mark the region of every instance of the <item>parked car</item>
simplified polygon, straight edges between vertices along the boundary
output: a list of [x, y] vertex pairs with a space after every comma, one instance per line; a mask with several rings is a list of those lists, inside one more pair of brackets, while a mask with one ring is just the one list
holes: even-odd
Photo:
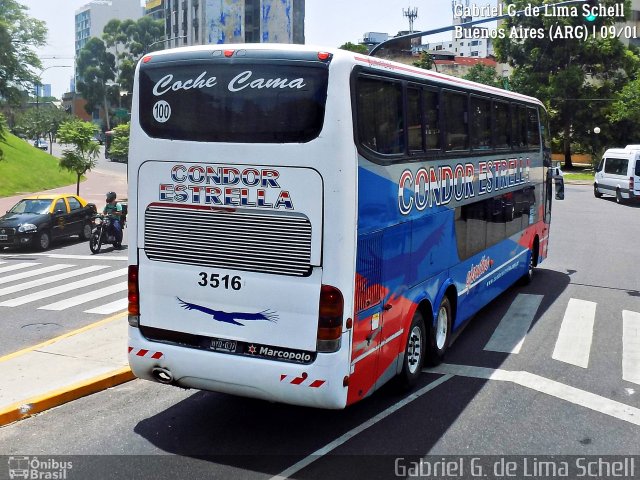
[[19, 247], [32, 245], [39, 249], [44, 250], [49, 248], [53, 240], [78, 234], [82, 240], [89, 240], [92, 228], [92, 218], [97, 210], [95, 205], [90, 203], [78, 196], [69, 194], [61, 195], [39, 195], [27, 197], [21, 200], [4, 215], [0, 217], [0, 249], [7, 247]]
[[618, 204], [628, 200], [640, 200], [640, 145], [627, 145], [624, 149], [620, 148], [616, 148], [608, 149], [604, 154], [602, 159], [596, 168], [594, 184], [594, 193], [595, 197], [600, 198], [604, 194], [614, 195]]
[[48, 150], [49, 148], [49, 143], [43, 138], [39, 138], [34, 141], [34, 146], [37, 148], [44, 150]]

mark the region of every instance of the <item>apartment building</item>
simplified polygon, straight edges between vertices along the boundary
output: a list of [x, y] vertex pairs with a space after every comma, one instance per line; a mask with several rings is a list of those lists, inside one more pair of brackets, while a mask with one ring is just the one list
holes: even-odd
[[166, 48], [191, 45], [237, 43], [304, 43], [304, 26], [305, 0], [148, 0], [146, 4], [146, 14], [165, 19]]
[[127, 19], [137, 20], [144, 14], [144, 8], [140, 6], [140, 0], [94, 0], [75, 11], [75, 53], [78, 53], [91, 37], [101, 37], [103, 32], [104, 26], [112, 19], [126, 20]]

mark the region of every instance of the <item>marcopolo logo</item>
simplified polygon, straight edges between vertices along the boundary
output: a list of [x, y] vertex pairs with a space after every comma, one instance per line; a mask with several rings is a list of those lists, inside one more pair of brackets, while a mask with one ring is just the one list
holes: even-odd
[[309, 363], [314, 359], [311, 353], [303, 351], [278, 348], [268, 346], [251, 344], [246, 351], [248, 353], [253, 356], [298, 363]]
[[42, 459], [37, 457], [21, 456], [10, 456], [8, 460], [9, 476], [10, 479], [56, 480], [64, 480], [68, 478], [68, 473], [73, 467], [72, 462], [68, 461], [62, 461], [51, 458]]

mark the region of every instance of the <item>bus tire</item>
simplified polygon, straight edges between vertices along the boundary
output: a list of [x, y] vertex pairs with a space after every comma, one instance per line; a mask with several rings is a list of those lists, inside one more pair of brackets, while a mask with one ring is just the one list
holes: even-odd
[[529, 259], [526, 272], [520, 279], [520, 286], [528, 285], [532, 282], [534, 275], [536, 265], [537, 267], [538, 257], [538, 245], [537, 238], [530, 251]]
[[416, 311], [413, 317], [407, 338], [405, 349], [402, 369], [398, 377], [398, 383], [402, 389], [408, 389], [414, 385], [420, 376], [425, 359], [426, 333], [425, 325], [423, 317], [420, 311]]
[[624, 200], [621, 194], [621, 192], [619, 188], [617, 188], [616, 191], [616, 202], [619, 204], [623, 204], [624, 202]]
[[432, 366], [438, 365], [442, 362], [446, 349], [448, 348], [451, 336], [452, 320], [452, 307], [449, 299], [446, 295], [442, 300], [436, 314], [436, 317], [430, 326], [425, 359], [426, 364]]

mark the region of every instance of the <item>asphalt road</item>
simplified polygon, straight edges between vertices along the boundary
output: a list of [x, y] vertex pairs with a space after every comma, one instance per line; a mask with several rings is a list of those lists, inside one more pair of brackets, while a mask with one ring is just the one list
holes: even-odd
[[[366, 400], [343, 411], [325, 411], [282, 405], [206, 392], [188, 391], [138, 380], [85, 398], [0, 429], [0, 453], [10, 455], [96, 455], [100, 457], [69, 457], [79, 478], [95, 477], [104, 478], [270, 478], [277, 475], [293, 478], [394, 478], [396, 473], [405, 478], [401, 466], [424, 457], [430, 462], [462, 458], [465, 475], [434, 476], [430, 478], [471, 478], [471, 455], [529, 455], [546, 460], [545, 455], [640, 455], [640, 378], [629, 377], [631, 340], [624, 328], [640, 317], [640, 277], [637, 264], [637, 240], [640, 236], [640, 206], [618, 205], [612, 200], [594, 198], [590, 187], [568, 185], [565, 201], [554, 203], [549, 259], [538, 269], [532, 285], [511, 288], [480, 312], [450, 349], [443, 365], [424, 374], [412, 394], [400, 393], [389, 385]], [[525, 339], [502, 352], [508, 332], [504, 326], [523, 321], [531, 313]], [[484, 478], [504, 478], [507, 474], [484, 469]], [[514, 478], [523, 478], [522, 459], [512, 457], [520, 469]], [[66, 245], [61, 250], [74, 253], [80, 245]], [[500, 464], [504, 459], [493, 457], [482, 461]], [[640, 475], [640, 462], [636, 460], [635, 475]], [[8, 309], [0, 310], [4, 325]], [[530, 475], [536, 478], [556, 478], [560, 476]]]

